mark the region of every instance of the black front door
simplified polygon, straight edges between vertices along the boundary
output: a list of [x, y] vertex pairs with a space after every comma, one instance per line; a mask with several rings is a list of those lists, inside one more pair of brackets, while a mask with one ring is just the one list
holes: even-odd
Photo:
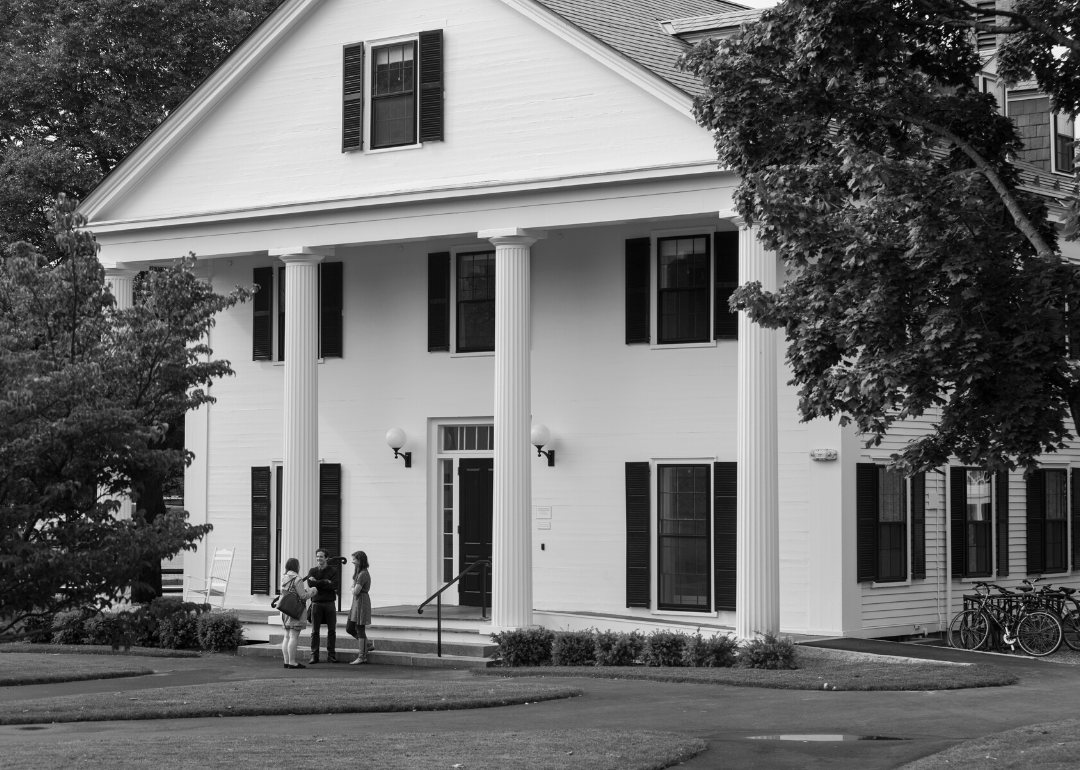
[[[463, 459], [459, 461], [459, 537], [460, 549], [458, 571], [480, 559], [490, 559], [492, 554], [493, 491], [493, 458], [478, 459]], [[465, 576], [459, 583], [459, 604], [469, 606], [481, 606], [481, 576], [479, 569]], [[491, 592], [490, 569], [480, 568], [486, 571], [486, 605], [491, 607]]]

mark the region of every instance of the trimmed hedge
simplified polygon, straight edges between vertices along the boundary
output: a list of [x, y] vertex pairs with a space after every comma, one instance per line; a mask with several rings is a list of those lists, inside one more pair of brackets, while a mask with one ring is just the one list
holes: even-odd
[[637, 631], [631, 633], [593, 630], [557, 633], [540, 628], [511, 631], [491, 635], [491, 639], [498, 645], [498, 656], [505, 667], [547, 666], [572, 667], [600, 667], [623, 666], [720, 668], [797, 669], [796, 647], [790, 639], [768, 634], [750, 641], [741, 647], [734, 637], [719, 633], [705, 638], [700, 632], [690, 635], [680, 631], [655, 630], [646, 637]]
[[235, 651], [243, 641], [243, 627], [235, 612], [224, 612], [220, 613], [203, 613], [197, 617], [197, 635], [199, 646], [202, 650], [219, 652], [224, 651]]

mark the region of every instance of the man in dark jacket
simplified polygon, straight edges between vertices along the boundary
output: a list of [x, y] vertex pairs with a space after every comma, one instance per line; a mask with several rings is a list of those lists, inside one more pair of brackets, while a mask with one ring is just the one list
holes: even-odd
[[323, 548], [316, 552], [318, 566], [309, 569], [306, 579], [308, 585], [317, 589], [317, 594], [312, 598], [311, 611], [310, 664], [319, 663], [320, 627], [324, 623], [327, 628], [327, 636], [326, 645], [328, 662], [337, 663], [336, 652], [336, 624], [337, 590], [340, 582], [337, 568], [328, 564], [328, 554]]

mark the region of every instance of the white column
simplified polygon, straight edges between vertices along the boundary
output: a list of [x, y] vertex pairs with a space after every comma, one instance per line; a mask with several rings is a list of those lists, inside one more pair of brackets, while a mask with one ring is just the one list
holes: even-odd
[[117, 265], [105, 268], [106, 280], [115, 299], [117, 311], [131, 308], [133, 304], [133, 282], [138, 270], [130, 269]]
[[[776, 332], [751, 322], [743, 310], [739, 315], [737, 411], [737, 548], [736, 635], [744, 640], [766, 632], [779, 632], [779, 553]], [[740, 227], [739, 250], [739, 284], [758, 281], [764, 290], [773, 291], [777, 288], [776, 257], [762, 246], [754, 230], [737, 218], [734, 222]]]
[[283, 463], [282, 561], [295, 557], [300, 561], [302, 575], [314, 562], [314, 552], [317, 547], [319, 493], [318, 412], [318, 265], [327, 251], [307, 247], [270, 250], [270, 255], [278, 257], [286, 264], [285, 285], [284, 439]]
[[509, 228], [479, 232], [479, 237], [488, 239], [496, 246], [494, 434], [494, 471], [492, 569], [492, 627], [498, 630], [532, 626], [531, 469], [530, 274], [530, 246], [544, 234]]

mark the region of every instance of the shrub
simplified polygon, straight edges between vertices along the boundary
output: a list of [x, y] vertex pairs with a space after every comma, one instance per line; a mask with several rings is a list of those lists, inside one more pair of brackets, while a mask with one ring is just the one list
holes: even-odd
[[198, 616], [196, 625], [199, 645], [203, 650], [212, 651], [235, 651], [243, 641], [243, 627], [235, 612], [223, 612], [221, 613], [204, 613]]
[[683, 651], [683, 665], [690, 667], [732, 667], [736, 661], [737, 641], [731, 636], [718, 634], [705, 639], [699, 632], [687, 638], [685, 647]]
[[778, 670], [796, 669], [796, 647], [790, 638], [778, 638], [775, 634], [766, 633], [761, 636], [750, 640], [740, 651], [738, 657], [738, 662], [740, 666], [747, 668]]
[[121, 645], [125, 640], [124, 631], [115, 613], [101, 613], [86, 620], [83, 626], [82, 644], [91, 645], [108, 645], [116, 647]]
[[687, 636], [681, 632], [674, 632], [659, 630], [655, 630], [647, 636], [642, 657], [646, 666], [655, 667], [677, 667], [683, 665], [683, 652], [686, 645]]
[[629, 633], [622, 632], [604, 631], [595, 633], [595, 657], [597, 666], [632, 666], [641, 656], [645, 646], [645, 638], [641, 633], [636, 631]]
[[543, 665], [550, 662], [554, 634], [546, 628], [513, 630], [491, 635], [491, 639], [499, 646], [498, 654], [504, 665], [513, 667]]
[[51, 644], [69, 644], [76, 645], [81, 644], [84, 634], [84, 621], [86, 613], [77, 609], [56, 614], [51, 626], [52, 630]]
[[31, 644], [47, 644], [51, 641], [53, 621], [52, 617], [33, 616], [26, 619], [22, 625], [22, 631], [31, 634], [24, 639]]
[[169, 649], [197, 649], [199, 645], [197, 619], [196, 615], [176, 614], [160, 620], [158, 624], [158, 637], [160, 646]]
[[553, 665], [562, 666], [595, 666], [595, 639], [593, 630], [586, 631], [568, 631], [555, 634], [551, 647], [551, 657]]

